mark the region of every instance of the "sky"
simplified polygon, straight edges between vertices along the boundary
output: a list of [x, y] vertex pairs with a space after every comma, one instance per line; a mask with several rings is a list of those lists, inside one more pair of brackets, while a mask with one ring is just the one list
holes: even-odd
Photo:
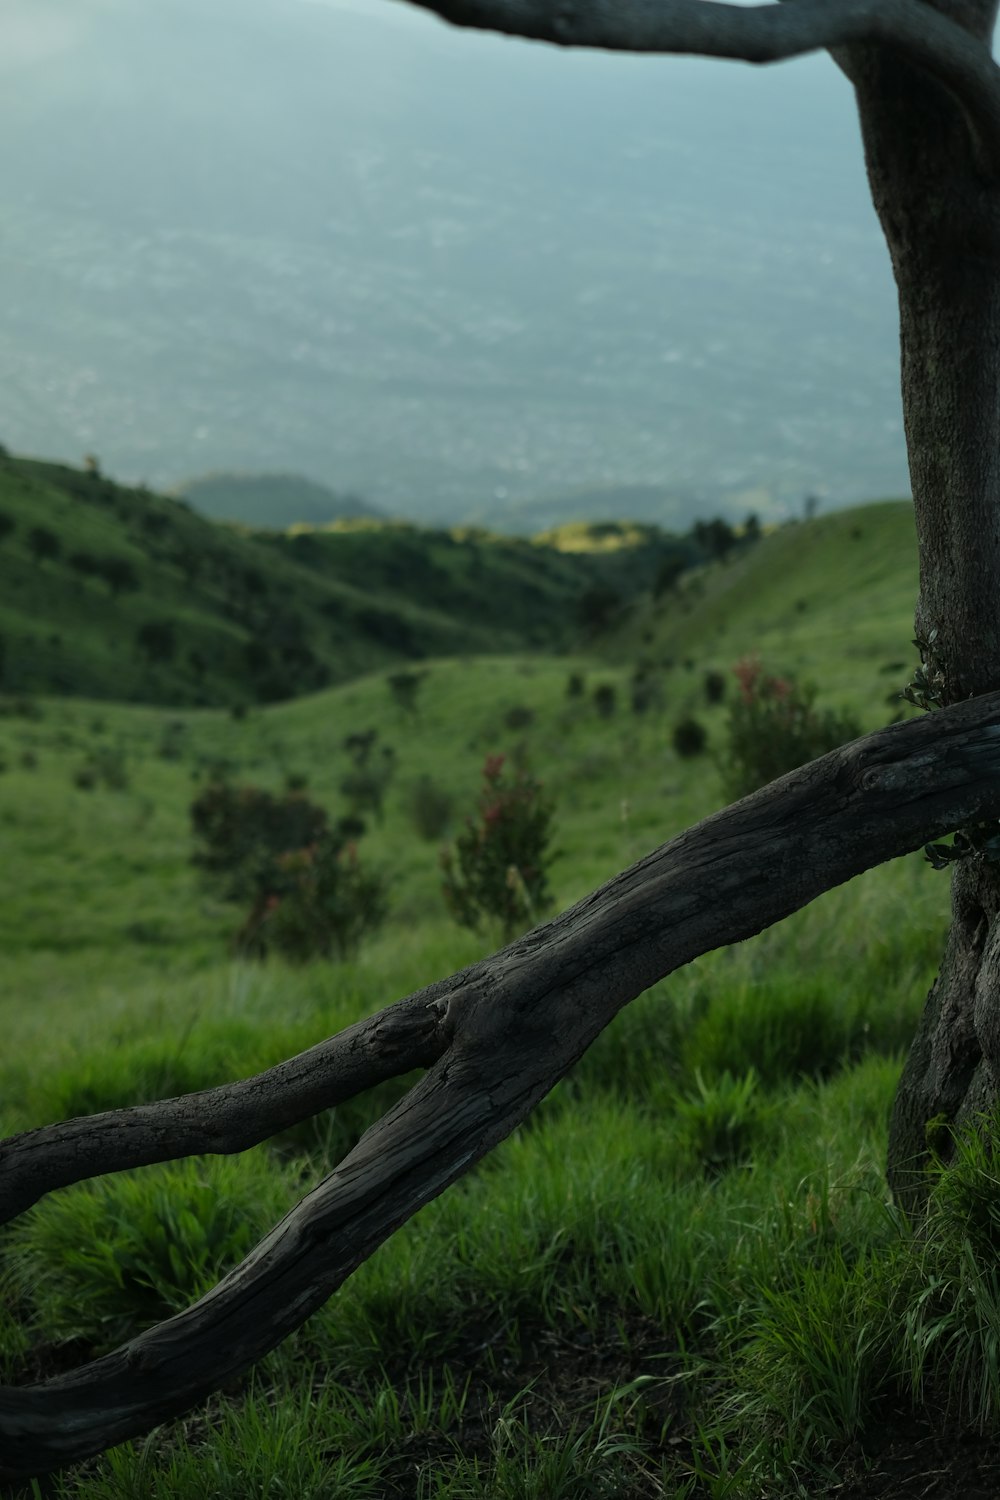
[[296, 471], [415, 519], [547, 519], [567, 496], [650, 507], [668, 521], [709, 509], [792, 514], [809, 492], [831, 505], [908, 492], [898, 389], [898, 337], [889, 262], [868, 197], [850, 88], [825, 56], [764, 69], [713, 61], [576, 53], [456, 29], [395, 0], [7, 0], [0, 7], [0, 160], [6, 207], [0, 227], [0, 438], [10, 449], [78, 461], [90, 451], [116, 476], [166, 487], [210, 470]]

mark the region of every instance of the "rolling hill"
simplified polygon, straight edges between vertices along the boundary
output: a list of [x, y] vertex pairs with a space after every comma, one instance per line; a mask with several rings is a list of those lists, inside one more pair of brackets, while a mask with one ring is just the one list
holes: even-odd
[[0, 686], [10, 694], [55, 693], [187, 706], [233, 705], [294, 697], [389, 665], [439, 656], [572, 646], [579, 637], [580, 601], [598, 585], [613, 595], [646, 587], [664, 556], [691, 548], [657, 529], [614, 524], [621, 545], [608, 549], [606, 528], [593, 528], [593, 544], [564, 549], [558, 535], [537, 543], [475, 531], [435, 531], [370, 519], [276, 533], [213, 523], [179, 500], [117, 485], [99, 472], [8, 456], [0, 458]]

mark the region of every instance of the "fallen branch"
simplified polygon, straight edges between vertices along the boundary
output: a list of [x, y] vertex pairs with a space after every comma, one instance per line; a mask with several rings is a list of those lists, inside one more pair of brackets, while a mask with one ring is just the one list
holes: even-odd
[[429, 1067], [422, 1079], [368, 1132], [332, 1173], [271, 1231], [245, 1261], [197, 1303], [112, 1353], [41, 1386], [0, 1390], [0, 1478], [30, 1477], [91, 1455], [183, 1411], [267, 1353], [303, 1322], [394, 1230], [470, 1168], [519, 1124], [622, 1008], [653, 983], [710, 949], [750, 937], [852, 876], [965, 825], [1000, 817], [1000, 694], [994, 693], [864, 737], [802, 768], [707, 819], [651, 853], [566, 912], [496, 954], [252, 1079], [176, 1099], [25, 1132], [0, 1145], [0, 1199], [9, 1215], [53, 1188], [105, 1172], [200, 1152], [235, 1152], [316, 1111], [420, 1064]]

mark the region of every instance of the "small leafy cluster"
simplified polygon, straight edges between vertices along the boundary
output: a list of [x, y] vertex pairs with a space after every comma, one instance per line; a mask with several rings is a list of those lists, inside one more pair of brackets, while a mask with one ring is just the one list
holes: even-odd
[[194, 860], [221, 878], [226, 899], [250, 902], [250, 912], [236, 936], [237, 952], [261, 959], [274, 950], [292, 961], [353, 956], [363, 938], [382, 924], [387, 913], [386, 882], [381, 873], [366, 868], [358, 858], [355, 840], [365, 829], [359, 818], [344, 818], [331, 828], [326, 811], [293, 788], [280, 797], [258, 787], [235, 787], [223, 781], [207, 787], [191, 806], [192, 825], [202, 845]]
[[548, 872], [554, 803], [544, 793], [541, 783], [522, 768], [507, 776], [504, 755], [493, 755], [485, 760], [478, 818], [467, 818], [465, 830], [442, 852], [443, 892], [449, 910], [459, 924], [478, 931], [484, 920], [495, 920], [500, 924], [505, 942], [537, 921], [549, 903]]
[[918, 707], [929, 711], [944, 705], [944, 674], [933, 664], [932, 649], [939, 631], [935, 627], [926, 639], [919, 636], [912, 641], [920, 653], [921, 664], [915, 671], [912, 680], [902, 692], [901, 696]]
[[861, 734], [861, 728], [853, 716], [815, 707], [816, 688], [798, 683], [792, 676], [776, 677], [764, 672], [758, 657], [744, 657], [733, 668], [739, 691], [729, 705], [728, 742], [724, 768], [725, 787], [730, 798], [739, 798]]
[[925, 846], [924, 853], [933, 867], [938, 870], [945, 869], [951, 864], [980, 853], [988, 862], [1000, 862], [1000, 823], [993, 821], [968, 827], [955, 833], [952, 844], [932, 843]]

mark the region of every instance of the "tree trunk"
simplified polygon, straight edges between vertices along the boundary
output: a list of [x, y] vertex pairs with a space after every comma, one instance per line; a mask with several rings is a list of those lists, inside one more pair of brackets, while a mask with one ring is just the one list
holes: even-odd
[[[846, 70], [856, 86], [872, 195], [889, 247], [899, 294], [903, 405], [920, 559], [920, 589], [915, 622], [927, 690], [935, 702], [947, 704], [1000, 686], [1000, 235], [1000, 188], [980, 171], [973, 134], [953, 97], [921, 71], [873, 47], [851, 56]], [[951, 1134], [943, 1125], [961, 1125], [997, 1103], [1000, 1074], [1000, 865], [976, 853], [955, 867], [951, 927], [942, 964], [899, 1084], [890, 1130], [889, 1181], [898, 1200], [911, 1212], [918, 1212], [927, 1194], [929, 1148], [947, 1156]]]

